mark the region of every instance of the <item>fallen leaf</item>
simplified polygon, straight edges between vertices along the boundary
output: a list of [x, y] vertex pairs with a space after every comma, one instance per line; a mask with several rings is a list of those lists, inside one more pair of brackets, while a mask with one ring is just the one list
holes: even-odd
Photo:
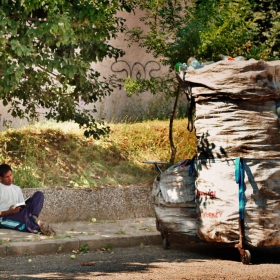
[[147, 246], [142, 243], [141, 242], [140, 247], [142, 248], [149, 247]]
[[80, 265], [85, 266], [94, 266], [95, 264], [95, 262], [84, 262]]
[[140, 230], [150, 230], [150, 228], [144, 226], [140, 228], [138, 229]]

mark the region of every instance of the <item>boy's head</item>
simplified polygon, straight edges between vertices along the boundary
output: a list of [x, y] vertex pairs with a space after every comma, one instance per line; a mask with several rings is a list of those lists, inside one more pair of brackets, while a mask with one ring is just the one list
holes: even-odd
[[0, 167], [0, 180], [2, 184], [7, 185], [11, 185], [13, 182], [13, 178], [12, 171], [11, 167], [7, 164], [1, 164]]

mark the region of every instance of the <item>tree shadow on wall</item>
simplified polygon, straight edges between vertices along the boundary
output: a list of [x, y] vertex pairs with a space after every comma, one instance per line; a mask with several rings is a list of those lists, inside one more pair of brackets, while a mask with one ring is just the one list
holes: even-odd
[[210, 135], [208, 132], [204, 133], [199, 137], [197, 137], [198, 139], [198, 159], [202, 160], [203, 159], [226, 159], [228, 156], [225, 149], [222, 147], [220, 146], [217, 150], [217, 145], [214, 143], [210, 143], [208, 139], [208, 138]]

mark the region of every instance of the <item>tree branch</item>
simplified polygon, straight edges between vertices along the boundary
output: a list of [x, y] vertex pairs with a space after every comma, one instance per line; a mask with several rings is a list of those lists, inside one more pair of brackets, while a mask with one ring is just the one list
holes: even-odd
[[171, 154], [170, 163], [172, 166], [175, 162], [175, 158], [177, 149], [174, 144], [173, 137], [173, 123], [175, 116], [178, 102], [180, 91], [180, 87], [178, 84], [176, 96], [174, 104], [172, 113], [170, 117], [169, 132], [169, 138], [171, 149]]
[[[9, 18], [12, 18], [18, 20], [22, 20], [34, 22], [48, 22], [47, 18], [35, 18], [31, 17], [23, 18], [13, 14], [9, 16], [11, 17]], [[88, 23], [85, 19], [83, 22], [73, 23], [70, 25], [73, 27], [77, 27], [82, 26], [88, 24]]]

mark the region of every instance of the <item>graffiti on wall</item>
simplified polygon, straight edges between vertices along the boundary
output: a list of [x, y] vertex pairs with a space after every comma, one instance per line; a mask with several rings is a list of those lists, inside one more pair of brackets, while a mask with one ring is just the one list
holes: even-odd
[[118, 86], [120, 90], [123, 88], [123, 82], [120, 80], [125, 78], [130, 77], [133, 79], [144, 79], [155, 78], [160, 77], [156, 74], [158, 74], [161, 69], [161, 68], [160, 64], [156, 61], [149, 61], [144, 64], [140, 63], [141, 62], [136, 62], [131, 66], [127, 61], [123, 60], [120, 60], [111, 64], [111, 71], [116, 74], [111, 79], [112, 86], [113, 85]]
[[[113, 75], [110, 79], [111, 84], [119, 88], [119, 90], [123, 89], [124, 85], [123, 79], [129, 77], [135, 79], [139, 78], [144, 79], [154, 78], [158, 78], [161, 69], [161, 65], [156, 61], [151, 61], [153, 60], [148, 61], [144, 64], [140, 63], [141, 62], [130, 63], [124, 60], [119, 60], [119, 61], [112, 63], [110, 68]], [[16, 127], [26, 123], [12, 117], [7, 113], [0, 114], [0, 131], [8, 127]], [[85, 108], [85, 104], [83, 100], [80, 100], [79, 105], [80, 110]]]
[[5, 127], [10, 127], [12, 124], [12, 120], [9, 120], [6, 118], [2, 116], [4, 115], [0, 114], [0, 129], [7, 128]]

